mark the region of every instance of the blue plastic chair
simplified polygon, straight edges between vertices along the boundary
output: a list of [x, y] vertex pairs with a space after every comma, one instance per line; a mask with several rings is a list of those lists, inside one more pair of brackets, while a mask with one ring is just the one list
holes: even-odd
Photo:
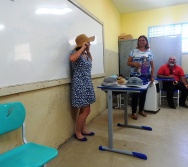
[[0, 104], [0, 135], [6, 134], [7, 133], [18, 129], [22, 126], [22, 134], [23, 144], [4, 153], [0, 154], [0, 167], [47, 167], [47, 163], [58, 155], [58, 153], [57, 149], [42, 145], [30, 142], [27, 142], [25, 135], [25, 128], [24, 121], [26, 116], [26, 112], [24, 107], [22, 103], [18, 102], [11, 102], [13, 103]]

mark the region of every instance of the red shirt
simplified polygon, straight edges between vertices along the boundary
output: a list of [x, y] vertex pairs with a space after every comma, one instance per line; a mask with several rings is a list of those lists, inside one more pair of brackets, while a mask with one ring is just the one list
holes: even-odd
[[180, 81], [180, 78], [183, 76], [185, 76], [184, 72], [182, 68], [180, 66], [176, 65], [175, 66], [171, 68], [172, 70], [172, 71], [171, 73], [170, 68], [168, 64], [164, 64], [166, 65], [161, 66], [158, 71], [158, 75], [164, 75], [165, 76], [174, 75], [174, 79], [177, 81]]

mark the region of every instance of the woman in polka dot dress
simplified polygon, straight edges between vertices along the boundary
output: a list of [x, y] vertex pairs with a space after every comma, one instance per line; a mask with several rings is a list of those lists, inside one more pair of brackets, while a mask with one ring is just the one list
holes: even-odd
[[90, 51], [89, 52], [90, 46], [90, 41], [94, 41], [95, 37], [94, 36], [90, 37], [88, 37], [84, 34], [80, 34], [82, 35], [77, 36], [75, 41], [77, 45], [73, 51], [72, 51], [70, 56], [71, 66], [72, 75], [71, 84], [71, 103], [73, 107], [79, 108], [79, 114], [77, 118], [75, 131], [74, 136], [77, 140], [82, 141], [87, 141], [87, 137], [83, 137], [86, 135], [93, 136], [95, 132], [88, 131], [85, 126], [86, 120], [90, 112], [90, 104], [94, 103], [96, 101], [95, 94], [92, 81], [91, 78], [92, 58]]

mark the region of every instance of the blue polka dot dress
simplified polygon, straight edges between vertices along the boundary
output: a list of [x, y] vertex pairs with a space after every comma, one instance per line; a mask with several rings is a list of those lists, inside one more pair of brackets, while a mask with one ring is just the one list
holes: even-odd
[[[73, 107], [76, 107], [80, 108], [86, 106], [95, 102], [96, 101], [95, 94], [92, 81], [91, 78], [91, 74], [92, 64], [91, 60], [89, 56], [87, 56], [87, 59], [82, 56], [81, 56], [75, 61], [77, 62], [71, 62], [71, 70], [72, 74], [71, 87], [71, 103]], [[71, 55], [73, 53], [72, 51]]]

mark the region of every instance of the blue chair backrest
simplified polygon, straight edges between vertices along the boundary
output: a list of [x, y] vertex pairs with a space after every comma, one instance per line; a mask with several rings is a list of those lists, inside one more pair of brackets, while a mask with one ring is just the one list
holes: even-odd
[[26, 112], [24, 107], [22, 103], [20, 102], [9, 102], [11, 103], [1, 104], [0, 105], [0, 135], [17, 129], [21, 127], [24, 121], [26, 116]]

